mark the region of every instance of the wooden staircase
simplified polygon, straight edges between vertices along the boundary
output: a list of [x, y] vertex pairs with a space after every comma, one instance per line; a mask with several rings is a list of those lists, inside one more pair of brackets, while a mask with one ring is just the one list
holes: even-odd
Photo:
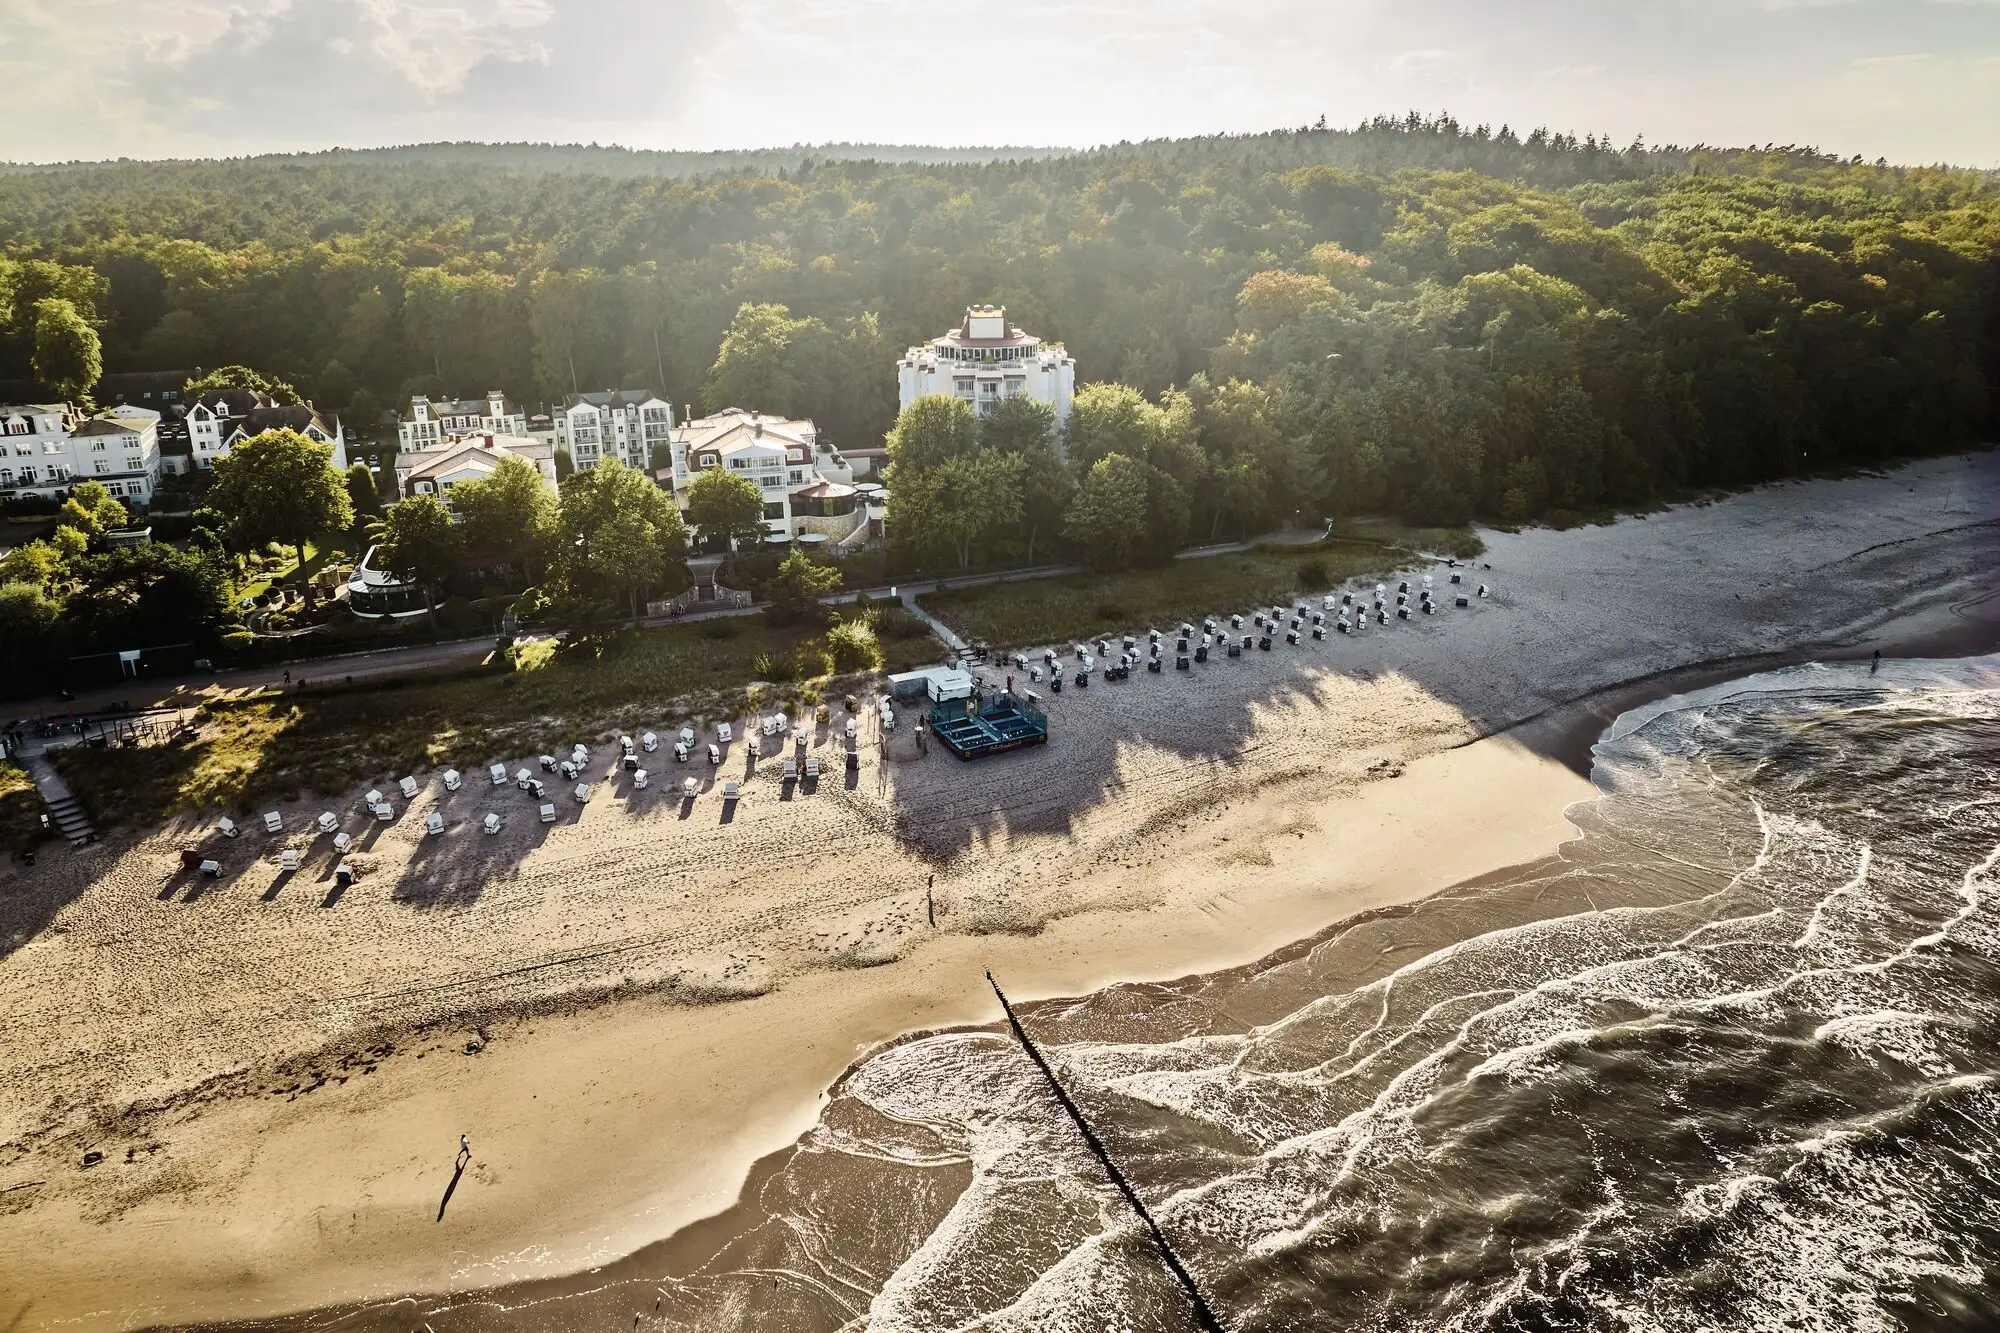
[[32, 756], [23, 760], [24, 766], [34, 782], [46, 808], [50, 820], [72, 846], [79, 846], [95, 840], [95, 830], [82, 804], [70, 792], [44, 756]]

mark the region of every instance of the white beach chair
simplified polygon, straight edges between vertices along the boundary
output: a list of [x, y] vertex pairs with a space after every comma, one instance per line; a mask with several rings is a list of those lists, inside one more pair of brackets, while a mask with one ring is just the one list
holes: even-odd
[[555, 804], [546, 802], [539, 805], [539, 814], [541, 822], [546, 823], [555, 822], [557, 817]]
[[716, 728], [718, 739], [725, 746], [733, 741], [733, 731], [732, 724], [726, 720], [718, 723]]
[[482, 825], [485, 832], [490, 835], [497, 834], [500, 830], [502, 822], [499, 814], [494, 812], [487, 812], [484, 817]]
[[681, 744], [692, 747], [696, 740], [695, 732], [691, 725], [682, 727], [679, 734], [679, 740]]
[[567, 781], [575, 781], [579, 777], [581, 770], [580, 766], [573, 761], [565, 761], [559, 767], [560, 774]]
[[635, 769], [632, 776], [632, 787], [636, 790], [643, 790], [647, 788], [649, 781], [648, 771], [644, 769]]
[[439, 836], [444, 832], [445, 824], [441, 813], [433, 811], [426, 815], [425, 823], [427, 836]]
[[577, 804], [582, 805], [589, 801], [591, 794], [590, 783], [580, 782], [574, 787], [573, 796]]
[[500, 787], [506, 785], [508, 779], [507, 770], [503, 764], [495, 763], [489, 767], [489, 776], [494, 787]]
[[413, 776], [406, 776], [398, 781], [398, 785], [406, 799], [414, 799], [418, 790], [418, 785]]
[[219, 861], [212, 859], [205, 859], [200, 862], [199, 873], [204, 876], [211, 878], [220, 878], [221, 868]]
[[820, 776], [820, 762], [818, 756], [810, 756], [805, 760], [804, 773], [805, 778], [809, 780], [817, 780]]
[[356, 869], [343, 861], [335, 866], [334, 874], [337, 885], [343, 888], [352, 884], [357, 876]]
[[696, 779], [690, 777], [683, 780], [682, 791], [684, 798], [691, 801], [697, 797], [699, 790], [699, 784]]
[[279, 812], [272, 811], [264, 814], [263, 820], [267, 833], [278, 833], [283, 831], [283, 823]]
[[390, 822], [394, 817], [394, 807], [389, 801], [385, 800], [376, 806], [374, 811], [376, 819], [381, 822]]
[[722, 752], [718, 745], [712, 743], [707, 746], [708, 758], [711, 766], [719, 766], [722, 761]]
[[761, 755], [761, 747], [759, 739], [755, 736], [750, 736], [746, 743], [746, 751], [750, 758], [755, 759]]
[[724, 783], [722, 791], [722, 798], [725, 802], [739, 800], [741, 789], [739, 781], [729, 780]]
[[345, 832], [336, 833], [333, 839], [333, 846], [337, 853], [345, 853], [352, 844], [352, 836]]
[[281, 871], [296, 872], [300, 867], [300, 853], [294, 849], [285, 849], [281, 854]]
[[382, 793], [377, 789], [372, 788], [364, 795], [364, 802], [367, 808], [372, 811], [382, 800]]
[[678, 764], [685, 764], [688, 760], [688, 743], [684, 741], [674, 741], [674, 762]]
[[443, 785], [446, 790], [454, 792], [460, 790], [462, 783], [461, 774], [455, 769], [446, 769], [442, 776]]
[[782, 780], [786, 782], [796, 781], [798, 774], [798, 765], [795, 759], [788, 757], [783, 761], [782, 772]]
[[537, 763], [541, 771], [548, 772], [554, 772], [559, 762], [552, 754], [544, 754], [538, 757]]
[[628, 756], [634, 753], [635, 747], [635, 742], [630, 736], [621, 734], [617, 738], [621, 753]]
[[530, 790], [530, 784], [536, 780], [530, 770], [524, 767], [516, 771], [515, 779], [517, 787], [523, 790]]
[[658, 749], [659, 741], [657, 734], [649, 730], [644, 733], [641, 738], [641, 745], [644, 751], [650, 753]]
[[330, 834], [336, 831], [338, 826], [338, 819], [332, 811], [321, 812], [316, 821], [317, 827], [321, 833]]
[[886, 732], [892, 732], [895, 728], [895, 718], [893, 712], [885, 708], [882, 714], [882, 729]]

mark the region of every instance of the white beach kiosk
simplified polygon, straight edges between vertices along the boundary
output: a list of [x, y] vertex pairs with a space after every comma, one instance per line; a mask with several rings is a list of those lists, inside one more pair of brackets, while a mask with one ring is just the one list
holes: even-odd
[[931, 667], [889, 676], [890, 694], [898, 700], [911, 700], [926, 696], [934, 705], [969, 698], [974, 694], [974, 682], [970, 674], [956, 667]]

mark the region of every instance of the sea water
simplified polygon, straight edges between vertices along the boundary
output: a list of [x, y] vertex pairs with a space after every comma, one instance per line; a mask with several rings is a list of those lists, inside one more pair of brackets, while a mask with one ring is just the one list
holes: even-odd
[[[1023, 1019], [1229, 1330], [1868, 1330], [2000, 1328], [2000, 659], [1790, 668], [1647, 706], [1619, 718], [1594, 751], [1598, 797], [1569, 811], [1583, 834], [1549, 862], [1335, 930], [1239, 972], [1024, 1007]], [[1025, 1055], [1004, 1030], [938, 1033], [886, 1047], [850, 1070], [797, 1150], [757, 1183], [707, 1257], [637, 1255], [576, 1288], [526, 1289], [421, 1312], [437, 1333], [463, 1328], [759, 1330], [1190, 1330], [1188, 1301]], [[408, 1304], [313, 1323], [408, 1327]]]
[[[1599, 800], [1571, 810], [1585, 835], [1534, 874], [1603, 905], [1495, 929], [1407, 960], [1362, 987], [1314, 994], [1315, 950], [1299, 952], [1217, 988], [1122, 987], [1062, 1005], [1030, 1007], [1026, 1021], [1230, 1329], [1931, 1329], [2000, 1325], [2000, 659], [1786, 669], [1652, 705], [1620, 718], [1594, 752]], [[1003, 1032], [940, 1034], [889, 1047], [853, 1070], [791, 1164], [764, 1188], [765, 1225], [668, 1289], [670, 1326], [899, 1330], [1190, 1329], [1186, 1300], [1022, 1053]], [[1250, 1025], [1231, 1020], [1276, 996], [1290, 1008]], [[1533, 876], [1504, 890], [1532, 900]]]

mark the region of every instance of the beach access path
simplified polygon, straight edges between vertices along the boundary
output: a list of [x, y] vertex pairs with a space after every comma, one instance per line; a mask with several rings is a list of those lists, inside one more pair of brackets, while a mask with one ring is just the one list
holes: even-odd
[[[312, 682], [327, 683], [395, 677], [479, 665], [497, 651], [493, 634], [443, 642], [381, 649], [169, 678], [129, 680], [76, 693], [70, 700], [51, 694], [4, 706], [14, 715], [8, 726], [30, 730], [24, 754], [37, 754], [50, 747], [73, 743], [73, 736], [39, 737], [31, 725], [46, 718], [91, 719], [194, 708], [206, 699], [241, 697], [274, 689], [310, 688]], [[1086, 572], [1084, 566], [1072, 563], [1052, 563], [952, 577], [923, 577], [905, 583], [838, 592], [823, 599], [831, 605], [852, 604], [862, 597], [886, 601], [893, 595], [927, 623], [952, 652], [965, 646], [955, 633], [916, 604], [915, 598], [945, 586], [960, 588], [1062, 577]], [[1178, 553], [1177, 559], [1192, 559], [1250, 550], [1261, 544], [1308, 544], [1325, 536], [1323, 528], [1279, 531], [1243, 541], [1207, 545]], [[636, 623], [648, 628], [761, 613], [762, 604], [664, 616], [643, 617]], [[540, 636], [530, 633], [519, 637], [526, 642]]]

